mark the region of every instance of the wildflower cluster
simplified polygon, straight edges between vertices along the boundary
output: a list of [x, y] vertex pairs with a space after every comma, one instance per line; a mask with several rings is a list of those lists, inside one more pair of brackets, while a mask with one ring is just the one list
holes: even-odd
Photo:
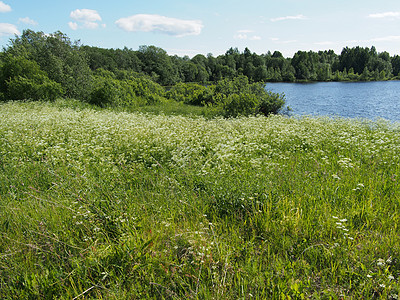
[[106, 298], [141, 298], [145, 295], [156, 298], [244, 299], [251, 295], [255, 298], [337, 298], [341, 295], [351, 298], [393, 297], [400, 289], [398, 281], [400, 269], [396, 258], [400, 252], [399, 204], [400, 126], [395, 123], [313, 117], [290, 118], [282, 116], [254, 117], [230, 119], [155, 115], [104, 110], [60, 108], [48, 103], [13, 103], [0, 104], [0, 297], [5, 298], [58, 298], [69, 297]]
[[346, 225], [347, 219], [340, 219], [339, 217], [333, 216], [332, 217], [336, 222], [335, 221], [336, 227], [336, 228], [340, 230], [343, 234], [344, 239], [354, 240], [354, 238], [349, 235], [349, 229], [346, 228]]

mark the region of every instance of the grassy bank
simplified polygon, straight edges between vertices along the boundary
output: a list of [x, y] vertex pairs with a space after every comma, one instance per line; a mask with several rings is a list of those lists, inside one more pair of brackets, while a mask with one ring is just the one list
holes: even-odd
[[6, 103], [0, 107], [0, 298], [17, 299], [55, 298], [66, 299], [139, 299], [143, 298], [182, 299], [349, 298], [396, 298], [399, 294], [400, 256], [400, 132], [398, 124], [357, 120], [318, 118], [288, 118], [280, 116], [229, 119], [156, 115], [118, 112], [35, 103]]

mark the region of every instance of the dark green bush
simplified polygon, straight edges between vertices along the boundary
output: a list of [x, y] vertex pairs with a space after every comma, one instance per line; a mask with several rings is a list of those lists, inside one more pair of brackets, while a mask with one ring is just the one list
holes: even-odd
[[42, 74], [38, 74], [32, 78], [28, 78], [20, 76], [13, 78], [7, 82], [8, 92], [8, 98], [14, 100], [22, 100], [26, 99], [39, 100], [49, 100], [53, 101], [64, 93], [61, 84], [55, 82], [51, 80], [46, 76]]
[[120, 80], [112, 72], [104, 70], [97, 70], [94, 77], [94, 81], [95, 83], [89, 98], [89, 102], [102, 107], [110, 105], [122, 107], [130, 107], [156, 104], [165, 101], [164, 94], [164, 88], [151, 80], [143, 77], [136, 77], [130, 76]]
[[266, 90], [265, 84], [259, 83], [250, 83], [246, 76], [242, 75], [232, 79], [223, 79], [214, 84], [204, 86], [192, 83], [179, 83], [172, 87], [166, 94], [168, 99], [170, 99], [187, 104], [208, 106], [218, 114], [227, 117], [236, 117], [240, 115], [248, 116], [260, 113], [266, 115], [273, 113], [278, 113], [285, 103], [284, 95], [277, 94]]
[[236, 117], [242, 115], [247, 116], [255, 113], [257, 108], [259, 104], [259, 100], [254, 94], [242, 93], [237, 94], [232, 94], [225, 98], [222, 104], [223, 109], [223, 113], [225, 117]]
[[89, 103], [97, 105], [101, 107], [104, 107], [108, 105], [114, 101], [118, 98], [118, 88], [113, 85], [114, 81], [114, 80], [110, 79], [106, 80], [104, 79], [102, 80], [97, 80], [96, 82], [96, 86], [92, 91], [89, 98]]
[[248, 115], [260, 113], [264, 115], [274, 114], [278, 113], [285, 103], [284, 96], [270, 91], [266, 91], [265, 84], [259, 83], [249, 83], [247, 76], [240, 76], [231, 80], [226, 79], [220, 81], [216, 84], [214, 98], [216, 105], [223, 107], [223, 115], [227, 117], [235, 117], [241, 115], [249, 116]]
[[204, 86], [199, 84], [193, 83], [178, 83], [169, 90], [166, 94], [166, 98], [187, 104], [200, 106], [212, 102], [213, 91], [211, 86]]
[[23, 56], [19, 56], [5, 55], [2, 66], [0, 68], [0, 100], [22, 100], [26, 99], [39, 100], [54, 100], [58, 97], [62, 96], [63, 92], [61, 84], [49, 79], [46, 73], [40, 69], [39, 65], [34, 61], [32, 61]]

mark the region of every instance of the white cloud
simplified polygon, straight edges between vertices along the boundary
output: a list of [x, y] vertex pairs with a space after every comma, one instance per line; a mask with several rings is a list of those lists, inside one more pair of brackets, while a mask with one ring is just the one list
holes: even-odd
[[120, 18], [115, 22], [117, 26], [126, 31], [131, 32], [156, 32], [174, 36], [181, 37], [191, 35], [199, 35], [203, 27], [202, 22], [198, 20], [185, 20], [173, 18], [157, 15], [141, 14], [137, 14], [124, 18]]
[[[68, 23], [69, 27], [73, 30], [77, 30], [78, 28], [95, 29], [99, 26], [99, 23], [102, 19], [98, 12], [96, 10], [86, 9], [76, 9], [70, 13], [70, 17], [76, 22], [70, 22]], [[101, 26], [104, 27], [104, 24]]]
[[275, 42], [273, 43], [282, 44], [287, 44], [299, 42], [296, 40], [284, 40], [282, 41], [281, 39], [274, 37], [275, 38], [271, 38], [271, 41]]
[[76, 21], [83, 22], [93, 22], [100, 21], [102, 20], [100, 16], [96, 10], [86, 9], [76, 9], [70, 13], [70, 17]]
[[400, 37], [399, 35], [395, 36], [394, 35], [392, 36], [376, 37], [374, 38], [362, 40], [349, 40], [344, 42], [344, 44], [358, 44], [356, 45], [362, 44], [380, 42], [395, 42], [400, 41]]
[[259, 36], [253, 35], [255, 36], [252, 36], [248, 39], [253, 40], [261, 40], [261, 37]]
[[249, 36], [248, 34], [255, 32], [251, 30], [239, 30], [238, 29], [237, 34], [234, 35], [234, 39], [243, 40], [250, 40], [254, 41], [257, 40], [261, 40], [261, 37], [256, 35], [253, 35]]
[[76, 22], [69, 22], [68, 24], [71, 29], [74, 30], [76, 30], [80, 27], [79, 26]]
[[398, 41], [400, 40], [400, 36], [387, 36], [385, 37], [374, 38], [369, 40], [367, 41], [369, 42], [391, 42]]
[[400, 12], [383, 12], [385, 13], [380, 13], [372, 14], [368, 15], [369, 18], [380, 19], [388, 18], [391, 19], [395, 19], [400, 18]]
[[15, 25], [7, 23], [0, 23], [0, 37], [14, 35], [14, 34], [19, 35], [20, 33]]
[[270, 19], [270, 21], [275, 22], [279, 21], [292, 20], [304, 20], [308, 18], [301, 14], [298, 15], [294, 16], [289, 16], [274, 18]]
[[10, 12], [12, 10], [10, 6], [6, 4], [2, 1], [0, 1], [0, 12], [4, 13], [5, 12]]
[[240, 33], [233, 36], [235, 37], [233, 38], [241, 40], [245, 40], [249, 37], [245, 34], [242, 34]]
[[32, 25], [38, 25], [38, 23], [37, 22], [33, 20], [28, 17], [24, 17], [26, 18], [19, 18], [19, 22], [22, 23]]

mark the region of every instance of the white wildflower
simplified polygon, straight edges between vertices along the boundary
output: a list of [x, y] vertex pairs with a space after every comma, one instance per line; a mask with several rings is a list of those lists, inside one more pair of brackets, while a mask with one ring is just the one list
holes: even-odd
[[385, 260], [380, 258], [377, 260], [377, 265], [380, 266], [384, 266], [385, 264]]

